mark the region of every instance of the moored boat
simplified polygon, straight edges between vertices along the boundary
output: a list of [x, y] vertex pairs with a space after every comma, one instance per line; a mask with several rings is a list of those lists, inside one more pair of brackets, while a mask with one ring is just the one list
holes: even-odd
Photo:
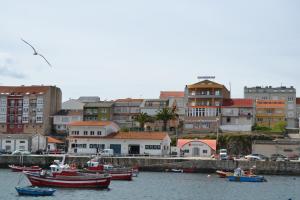
[[51, 188], [47, 188], [31, 187], [20, 187], [18, 186], [14, 188], [17, 190], [17, 191], [19, 195], [34, 196], [52, 196], [56, 190]]
[[14, 172], [20, 172], [25, 171], [38, 172], [42, 170], [43, 169], [38, 166], [32, 166], [28, 167], [24, 166], [10, 165], [9, 164], [9, 168]]
[[262, 176], [258, 176], [254, 175], [256, 176], [227, 176], [229, 181], [242, 182], [264, 182], [267, 180]]
[[254, 175], [250, 169], [250, 172], [246, 173], [240, 168], [236, 168], [238, 169], [235, 169], [233, 175], [227, 176], [227, 177], [229, 181], [242, 182], [263, 182], [268, 181], [262, 176]]
[[128, 180], [128, 181], [132, 180], [133, 175], [133, 171], [131, 169], [127, 168], [121, 168], [115, 167], [112, 165], [103, 165], [99, 163], [100, 162], [93, 160], [91, 160], [87, 162], [88, 167], [86, 169], [85, 168], [83, 172], [90, 173], [100, 173], [98, 174], [109, 173], [111, 176], [111, 180]]
[[27, 177], [33, 186], [50, 187], [55, 187], [76, 188], [108, 188], [109, 184], [110, 184], [111, 176], [107, 174], [91, 174], [79, 173], [78, 171], [77, 175], [71, 175], [73, 176], [55, 174], [55, 176], [52, 175], [48, 173], [23, 172]]

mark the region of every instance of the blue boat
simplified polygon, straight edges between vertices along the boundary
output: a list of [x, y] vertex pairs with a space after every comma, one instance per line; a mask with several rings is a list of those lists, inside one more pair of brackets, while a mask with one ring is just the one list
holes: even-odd
[[229, 181], [242, 182], [265, 182], [266, 180], [263, 176], [259, 176], [251, 174], [252, 175], [245, 175], [244, 171], [240, 168], [238, 168], [234, 170], [234, 174], [229, 176], [227, 176], [229, 180]]
[[17, 187], [19, 186], [15, 187], [15, 188], [17, 191], [19, 195], [34, 196], [49, 196], [53, 195], [53, 194], [56, 190], [51, 188], [47, 188], [31, 187], [30, 186], [24, 187]]
[[262, 176], [227, 176], [229, 180], [229, 181], [242, 182], [264, 182], [267, 180]]

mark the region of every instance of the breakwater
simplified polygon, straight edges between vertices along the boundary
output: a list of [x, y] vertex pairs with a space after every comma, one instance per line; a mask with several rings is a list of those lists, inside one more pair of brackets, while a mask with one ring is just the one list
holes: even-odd
[[[186, 158], [175, 158], [153, 157], [106, 157], [100, 159], [105, 163], [110, 163], [114, 165], [126, 166], [130, 167], [138, 165], [141, 171], [155, 171], [159, 172], [168, 170], [169, 169], [193, 169], [194, 172], [205, 173], [211, 173], [217, 170], [233, 170], [238, 167], [245, 169], [249, 169], [255, 166], [256, 172], [260, 174], [279, 175], [300, 175], [300, 162], [293, 162], [287, 161], [283, 162], [265, 161], [225, 160], [202, 159]], [[19, 157], [21, 156], [4, 155], [0, 155], [0, 168], [7, 168], [9, 164], [20, 165], [20, 162], [27, 166], [36, 165], [46, 168], [55, 160], [63, 160], [61, 155], [52, 156], [48, 155], [34, 155]], [[90, 158], [89, 156], [69, 156], [66, 156], [65, 163], [74, 164], [80, 168], [82, 168]]]

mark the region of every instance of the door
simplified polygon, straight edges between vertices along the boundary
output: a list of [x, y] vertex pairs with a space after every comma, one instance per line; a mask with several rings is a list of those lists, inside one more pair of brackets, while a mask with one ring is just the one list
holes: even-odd
[[194, 147], [192, 150], [192, 156], [195, 157], [200, 156], [200, 151], [198, 147]]
[[140, 145], [128, 145], [128, 154], [136, 154], [136, 155], [140, 154]]
[[110, 144], [110, 149], [113, 149], [114, 155], [115, 155], [121, 154], [121, 144]]

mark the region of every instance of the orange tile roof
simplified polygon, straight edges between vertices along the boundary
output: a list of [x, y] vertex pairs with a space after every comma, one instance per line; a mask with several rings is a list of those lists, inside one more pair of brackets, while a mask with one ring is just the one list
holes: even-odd
[[114, 101], [116, 102], [141, 102], [144, 100], [142, 99], [138, 99], [127, 98], [123, 99], [118, 99]]
[[33, 93], [38, 93], [42, 92], [44, 93], [48, 91], [50, 86], [0, 86], [0, 93], [14, 93], [18, 94]]
[[200, 139], [201, 140], [195, 139], [178, 139], [177, 143], [177, 147], [181, 149], [185, 144], [192, 142], [197, 141], [207, 144], [211, 148], [216, 151], [216, 140]]
[[47, 137], [47, 142], [49, 143], [53, 143], [60, 144], [64, 143], [64, 142], [55, 138], [48, 136]]
[[74, 121], [76, 122], [72, 122], [67, 125], [71, 126], [105, 126], [114, 124], [113, 122], [109, 121]]
[[256, 108], [285, 108], [285, 101], [283, 100], [256, 100]]
[[160, 94], [160, 99], [165, 99], [171, 97], [179, 98], [184, 97], [184, 92], [182, 91], [161, 91]]
[[117, 139], [129, 139], [146, 140], [162, 140], [167, 136], [168, 136], [167, 132], [120, 132], [116, 133], [109, 135], [106, 137], [104, 138]]
[[225, 99], [223, 103], [223, 106], [226, 107], [253, 107], [254, 103], [254, 100], [252, 99], [240, 99], [236, 98], [238, 99]]

